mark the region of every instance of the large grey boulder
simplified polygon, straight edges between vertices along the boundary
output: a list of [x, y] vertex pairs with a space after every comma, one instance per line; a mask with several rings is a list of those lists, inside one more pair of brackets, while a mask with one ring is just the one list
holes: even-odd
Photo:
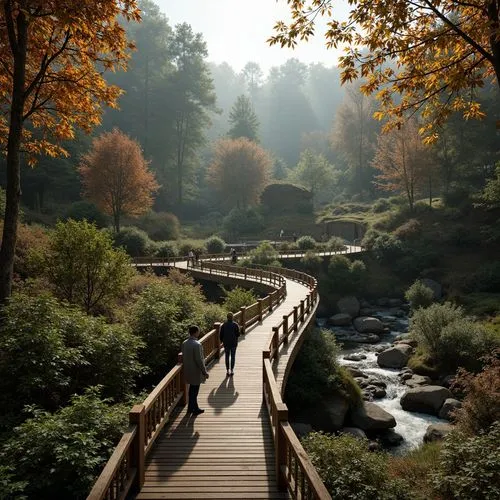
[[353, 322], [355, 329], [360, 333], [384, 333], [384, 326], [382, 322], [378, 319], [373, 317], [356, 317]]
[[357, 333], [347, 337], [347, 340], [351, 342], [362, 343], [372, 344], [380, 342], [380, 338], [377, 334], [373, 333]]
[[365, 431], [380, 430], [392, 428], [396, 426], [396, 422], [395, 417], [381, 408], [381, 407], [374, 403], [368, 402], [362, 402], [364, 403], [352, 411], [350, 418], [352, 425]]
[[353, 296], [348, 296], [340, 298], [337, 303], [338, 310], [342, 313], [349, 314], [351, 318], [356, 318], [359, 314], [360, 308], [360, 304], [357, 298]]
[[404, 381], [407, 386], [411, 388], [412, 388], [431, 385], [432, 381], [431, 377], [414, 374], [412, 376]]
[[450, 399], [446, 399], [441, 408], [438, 415], [440, 418], [448, 420], [452, 420], [452, 414], [455, 410], [460, 409], [462, 405], [461, 401], [452, 398]]
[[398, 344], [379, 353], [377, 358], [377, 362], [380, 367], [387, 368], [403, 368], [407, 363], [412, 349], [411, 346], [404, 344]]
[[435, 423], [428, 426], [425, 434], [423, 440], [426, 443], [430, 442], [443, 440], [446, 436], [448, 434], [453, 430], [453, 426], [447, 423]]
[[438, 413], [446, 399], [452, 398], [451, 392], [446, 388], [439, 386], [424, 386], [410, 389], [403, 395], [400, 402], [403, 409], [407, 411], [419, 412], [434, 415], [438, 415]]
[[348, 434], [361, 439], [367, 439], [365, 432], [361, 429], [354, 427], [343, 427], [345, 428], [341, 429], [341, 433], [346, 434]]
[[326, 324], [332, 326], [350, 326], [352, 321], [352, 317], [349, 314], [345, 313], [341, 313], [334, 315], [327, 319]]
[[304, 408], [296, 413], [293, 417], [298, 421], [307, 421], [316, 430], [322, 430], [326, 432], [335, 432], [341, 429], [344, 425], [345, 417], [349, 408], [349, 404], [347, 400], [338, 395], [330, 395], [313, 407]]
[[305, 436], [311, 432], [313, 432], [313, 429], [311, 425], [307, 423], [295, 422], [291, 422], [291, 426], [295, 433], [299, 438]]

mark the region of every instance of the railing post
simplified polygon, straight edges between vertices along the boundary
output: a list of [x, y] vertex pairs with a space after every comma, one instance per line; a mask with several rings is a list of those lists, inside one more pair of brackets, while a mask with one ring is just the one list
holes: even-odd
[[244, 279], [247, 280], [247, 269], [245, 266], [244, 271]]
[[273, 308], [273, 298], [276, 292], [275, 290], [274, 292], [270, 293], [269, 296], [269, 312], [272, 312]]
[[262, 322], [263, 313], [262, 310], [262, 300], [260, 297], [257, 301], [258, 307], [258, 319], [259, 323]]
[[281, 421], [288, 421], [288, 409], [286, 405], [282, 403], [278, 403], [276, 410], [276, 419], [275, 423], [276, 427], [275, 438], [275, 467], [277, 484], [280, 489], [286, 489], [287, 487], [286, 481], [281, 469], [284, 464], [285, 466], [287, 459], [287, 441], [281, 427]]
[[278, 357], [279, 343], [279, 327], [273, 327], [272, 330], [273, 331], [272, 344], [274, 352], [275, 353], [273, 357]]
[[221, 352], [220, 345], [220, 332], [221, 324], [223, 323], [217, 322], [214, 323], [214, 328], [216, 331], [215, 337], [216, 347], [216, 357], [219, 358], [220, 358], [220, 350]]
[[241, 307], [240, 310], [241, 314], [240, 323], [240, 330], [242, 334], [245, 334], [246, 330], [246, 316], [245, 318], [246, 307]]
[[134, 485], [137, 490], [141, 489], [145, 480], [145, 456], [144, 452], [145, 448], [145, 408], [143, 404], [140, 404], [133, 407], [129, 414], [129, 423], [137, 426], [137, 430], [133, 446], [133, 451], [131, 455], [132, 467], [136, 468], [137, 472]]
[[300, 303], [300, 312], [301, 322], [303, 322], [305, 321], [304, 308], [304, 300], [301, 300]]
[[296, 333], [298, 330], [298, 306], [294, 306], [293, 316], [294, 320], [294, 328], [293, 328]]
[[182, 400], [181, 400], [183, 405], [186, 405], [188, 402], [188, 390], [187, 385], [185, 381], [184, 372], [183, 361], [183, 357], [182, 353], [178, 353], [178, 364], [182, 364], [180, 380], [181, 380], [181, 390], [183, 394]]
[[288, 315], [284, 315], [283, 318], [283, 324], [284, 342], [287, 343], [288, 343]]

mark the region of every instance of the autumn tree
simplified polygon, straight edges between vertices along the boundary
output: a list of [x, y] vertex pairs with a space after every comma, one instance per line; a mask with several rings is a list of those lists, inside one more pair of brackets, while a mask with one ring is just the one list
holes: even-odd
[[124, 29], [117, 19], [140, 20], [135, 0], [101, 0], [97, 8], [94, 0], [80, 0], [76, 2], [65, 0], [1, 0], [0, 8], [0, 106], [3, 111], [0, 115], [0, 143], [6, 150], [6, 206], [0, 260], [0, 302], [10, 295], [17, 234], [21, 188], [20, 169], [20, 154], [23, 150], [31, 163], [41, 153], [53, 156], [64, 154], [64, 149], [58, 144], [61, 140], [73, 138], [77, 127], [89, 131], [100, 121], [101, 104], [113, 105], [120, 93], [118, 87], [108, 86], [102, 72], [126, 64], [128, 46]]
[[415, 199], [420, 189], [422, 189], [428, 180], [433, 165], [430, 147], [422, 141], [416, 121], [412, 120], [402, 125], [399, 129], [395, 129], [379, 137], [377, 149], [373, 161], [374, 168], [380, 171], [376, 182], [378, 186], [385, 190], [401, 192], [406, 196], [410, 211], [414, 210]]
[[90, 152], [83, 156], [80, 168], [86, 196], [107, 214], [112, 216], [115, 231], [119, 232], [122, 215], [137, 216], [144, 214], [151, 208], [153, 201], [152, 195], [159, 187], [154, 176], [148, 169], [148, 163], [144, 158], [139, 143], [117, 129], [111, 132], [105, 133], [93, 140], [92, 148]]
[[344, 83], [360, 77], [367, 78], [363, 88], [364, 92], [376, 94], [382, 105], [379, 117], [389, 116], [389, 126], [401, 123], [405, 111], [420, 112], [427, 122], [423, 129], [430, 141], [437, 137], [435, 126], [443, 123], [452, 112], [460, 111], [465, 119], [482, 117], [483, 113], [476, 99], [476, 90], [487, 81], [495, 81], [500, 88], [500, 0], [463, 1], [459, 0], [424, 0], [417, 2], [406, 0], [376, 0], [372, 1], [352, 0], [348, 19], [341, 21], [334, 16], [336, 2], [332, 0], [287, 0], [292, 16], [290, 23], [278, 22], [269, 43], [284, 46], [294, 46], [298, 39], [305, 40], [314, 35], [316, 18], [324, 16], [329, 20], [325, 35], [327, 46], [334, 48], [345, 47], [345, 54], [339, 59]]
[[255, 142], [258, 142], [258, 133], [259, 121], [252, 107], [250, 100], [244, 95], [239, 95], [230, 112], [229, 117], [231, 128], [228, 133], [229, 136], [234, 139], [241, 137], [245, 137]]
[[272, 162], [268, 153], [261, 147], [247, 138], [229, 139], [220, 139], [216, 144], [213, 160], [209, 168], [209, 180], [217, 192], [222, 203], [228, 206], [235, 206], [239, 208], [244, 208], [258, 203], [260, 194], [264, 188]]

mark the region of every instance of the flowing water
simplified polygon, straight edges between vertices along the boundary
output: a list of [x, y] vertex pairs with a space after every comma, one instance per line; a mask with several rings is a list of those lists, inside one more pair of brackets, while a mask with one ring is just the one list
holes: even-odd
[[[398, 375], [401, 370], [382, 368], [378, 366], [376, 353], [383, 347], [389, 347], [395, 339], [401, 332], [394, 331], [383, 336], [381, 342], [374, 345], [345, 343], [339, 358], [339, 364], [355, 367], [367, 375], [383, 381], [387, 384], [385, 398], [376, 399], [372, 401], [394, 416], [397, 424], [393, 430], [405, 438], [401, 445], [393, 449], [394, 453], [399, 454], [405, 453], [421, 444], [428, 425], [437, 422], [443, 422], [443, 420], [430, 415], [406, 411], [401, 408], [400, 399], [408, 387], [402, 383]], [[351, 361], [343, 359], [346, 354], [363, 354], [367, 358], [360, 361]], [[384, 317], [381, 313], [375, 316], [384, 321]], [[407, 319], [400, 319], [399, 322], [407, 325]], [[333, 326], [332, 331], [337, 330]]]

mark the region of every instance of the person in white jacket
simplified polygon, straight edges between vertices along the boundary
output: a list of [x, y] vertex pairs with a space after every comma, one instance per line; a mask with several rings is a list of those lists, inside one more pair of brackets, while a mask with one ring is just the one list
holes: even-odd
[[200, 409], [197, 402], [197, 397], [199, 392], [200, 384], [204, 382], [209, 376], [205, 365], [202, 346], [198, 340], [200, 330], [198, 326], [189, 326], [189, 338], [183, 342], [182, 347], [183, 366], [185, 382], [189, 384], [188, 401], [188, 413], [195, 415], [204, 414], [204, 410]]

